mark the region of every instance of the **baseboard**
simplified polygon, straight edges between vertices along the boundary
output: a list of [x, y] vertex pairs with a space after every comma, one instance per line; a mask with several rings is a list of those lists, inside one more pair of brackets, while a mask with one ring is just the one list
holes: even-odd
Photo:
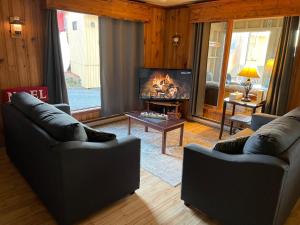
[[119, 121], [127, 119], [127, 116], [123, 115], [117, 115], [119, 116], [115, 116], [106, 118], [100, 118], [97, 120], [85, 122], [86, 125], [92, 127], [103, 125], [110, 123]]
[[[221, 128], [221, 124], [219, 122], [215, 121], [208, 120], [197, 117], [190, 117], [189, 119], [192, 121], [198, 122], [205, 125], [219, 129]], [[226, 125], [224, 125], [224, 130], [229, 131], [230, 129], [230, 127]]]

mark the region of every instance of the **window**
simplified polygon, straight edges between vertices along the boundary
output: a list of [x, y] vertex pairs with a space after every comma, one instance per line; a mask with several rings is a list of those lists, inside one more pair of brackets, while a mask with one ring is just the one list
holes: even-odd
[[251, 80], [254, 84], [253, 90], [263, 90], [266, 95], [268, 89], [278, 45], [281, 34], [282, 22], [283, 22], [282, 18], [276, 18], [272, 19], [263, 19], [241, 20], [234, 21], [234, 27], [232, 37], [228, 67], [225, 91], [226, 98], [230, 92], [238, 91], [242, 88], [236, 86], [246, 79], [238, 76], [238, 75], [242, 68], [246, 66], [256, 67], [261, 78]]
[[99, 34], [98, 17], [96, 16], [78, 13], [63, 11], [58, 11], [58, 24], [60, 35], [60, 39], [63, 62], [65, 74], [65, 78], [67, 87], [70, 105], [72, 111], [93, 108], [101, 106], [100, 89], [100, 64], [99, 41]]
[[[243, 20], [236, 20], [230, 25], [230, 29], [227, 28], [229, 22], [221, 22], [211, 23], [209, 42], [209, 48], [207, 61], [204, 106], [198, 107], [203, 109], [202, 117], [214, 120], [220, 120], [219, 111], [222, 107], [223, 98], [229, 97], [230, 93], [238, 91], [244, 93], [244, 87], [240, 84], [248, 78], [238, 76], [239, 72], [245, 67], [256, 67], [260, 77], [255, 79], [251, 79], [253, 87], [250, 93], [255, 100], [260, 101], [265, 98], [268, 90], [279, 42], [281, 35], [283, 23], [283, 17], [276, 18], [251, 19]], [[237, 113], [248, 114], [248, 111], [237, 107]], [[226, 39], [227, 35], [231, 35], [231, 42], [229, 47]], [[203, 88], [200, 84], [198, 92], [203, 96]], [[228, 59], [228, 63], [224, 61], [224, 53]], [[227, 66], [227, 72], [224, 73], [223, 66]]]

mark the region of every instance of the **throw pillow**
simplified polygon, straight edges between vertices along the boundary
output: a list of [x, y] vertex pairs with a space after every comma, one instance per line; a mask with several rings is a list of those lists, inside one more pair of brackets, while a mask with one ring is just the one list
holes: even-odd
[[245, 144], [249, 137], [249, 136], [245, 137], [240, 137], [233, 139], [223, 140], [225, 141], [220, 141], [214, 146], [213, 150], [228, 154], [243, 154], [243, 149]]
[[89, 143], [90, 142], [105, 142], [110, 141], [116, 139], [116, 135], [115, 134], [102, 132], [97, 130], [84, 125], [84, 128], [88, 138]]

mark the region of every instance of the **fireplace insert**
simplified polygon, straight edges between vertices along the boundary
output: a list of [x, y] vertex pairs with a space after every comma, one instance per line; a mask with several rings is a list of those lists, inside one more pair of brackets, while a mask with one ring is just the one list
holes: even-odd
[[141, 99], [166, 100], [180, 100], [189, 99], [191, 90], [192, 82], [192, 70], [168, 69], [162, 69], [144, 68], [139, 70], [138, 74], [139, 80], [139, 88], [140, 86], [139, 94]]

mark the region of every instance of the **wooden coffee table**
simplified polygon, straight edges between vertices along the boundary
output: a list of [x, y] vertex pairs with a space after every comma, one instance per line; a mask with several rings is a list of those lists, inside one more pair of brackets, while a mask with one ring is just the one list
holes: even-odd
[[145, 132], [148, 132], [149, 127], [155, 130], [162, 132], [162, 154], [166, 154], [166, 138], [167, 132], [180, 128], [180, 134], [179, 145], [182, 146], [183, 140], [184, 124], [185, 120], [183, 119], [174, 119], [164, 120], [149, 118], [143, 117], [139, 114], [142, 113], [137, 111], [135, 112], [130, 112], [125, 114], [128, 118], [128, 135], [132, 134], [131, 133], [131, 120], [134, 120], [141, 123], [145, 126]]

